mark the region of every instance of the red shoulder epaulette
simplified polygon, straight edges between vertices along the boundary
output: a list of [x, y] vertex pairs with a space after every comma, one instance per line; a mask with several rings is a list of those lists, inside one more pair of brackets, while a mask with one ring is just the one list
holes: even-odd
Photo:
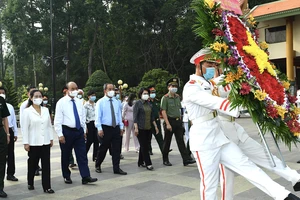
[[191, 84], [193, 84], [197, 81], [193, 80], [190, 80], [189, 83]]

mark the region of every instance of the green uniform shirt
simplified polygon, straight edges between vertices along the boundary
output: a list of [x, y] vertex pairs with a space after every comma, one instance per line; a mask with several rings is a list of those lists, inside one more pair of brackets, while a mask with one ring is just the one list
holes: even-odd
[[10, 114], [5, 101], [1, 96], [0, 99], [0, 127], [3, 127], [2, 120], [4, 118], [10, 115]]
[[178, 94], [175, 94], [175, 97], [172, 97], [169, 93], [165, 95], [164, 95], [161, 100], [161, 109], [166, 111], [168, 117], [176, 118], [180, 118], [181, 114], [181, 105], [180, 98]]
[[152, 107], [153, 115], [153, 116], [155, 119], [155, 120], [159, 118], [160, 104], [158, 100], [154, 99], [153, 101], [149, 101]]

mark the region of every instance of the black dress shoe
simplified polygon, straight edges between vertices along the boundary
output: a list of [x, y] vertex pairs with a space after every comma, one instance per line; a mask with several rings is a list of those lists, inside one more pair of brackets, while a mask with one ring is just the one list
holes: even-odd
[[51, 194], [55, 193], [54, 190], [52, 190], [51, 188], [49, 189], [44, 190], [45, 193], [47, 193]]
[[300, 182], [297, 182], [293, 187], [294, 191], [297, 191], [295, 192], [300, 191]]
[[188, 166], [187, 165], [196, 163], [196, 161], [192, 159], [185, 161], [183, 163], [184, 166]]
[[127, 175], [127, 172], [122, 171], [124, 170], [119, 169], [119, 171], [115, 171], [114, 174], [125, 175]]
[[66, 184], [72, 184], [72, 182], [71, 178], [65, 178], [64, 181]]
[[33, 185], [28, 185], [28, 190], [34, 190], [35, 189]]
[[18, 181], [18, 179], [13, 175], [7, 175], [7, 180], [14, 181]]
[[82, 179], [82, 184], [86, 184], [90, 183], [95, 182], [99, 179], [96, 178], [88, 177], [86, 177]]
[[165, 161], [162, 163], [166, 166], [172, 166], [172, 165], [169, 161]]
[[296, 162], [299, 163], [300, 163], [300, 159], [299, 161]]
[[142, 164], [138, 164], [138, 167], [146, 167], [146, 166], [143, 162]]
[[149, 155], [153, 155], [153, 152], [151, 151], [149, 151]]
[[169, 152], [172, 152], [173, 149], [169, 149]]
[[145, 169], [149, 170], [153, 170], [154, 169], [152, 165], [150, 165], [145, 167], [147, 168]]
[[70, 164], [69, 167], [72, 168], [76, 167], [78, 165], [74, 163], [75, 164]]
[[95, 172], [100, 173], [102, 173], [101, 167], [96, 167]]
[[124, 157], [121, 153], [120, 155], [120, 159], [124, 159]]
[[35, 176], [39, 176], [40, 174], [39, 170], [37, 169], [35, 172]]
[[300, 200], [300, 198], [291, 193], [283, 200]]
[[0, 197], [2, 198], [6, 198], [7, 196], [7, 194], [2, 190], [0, 190]]

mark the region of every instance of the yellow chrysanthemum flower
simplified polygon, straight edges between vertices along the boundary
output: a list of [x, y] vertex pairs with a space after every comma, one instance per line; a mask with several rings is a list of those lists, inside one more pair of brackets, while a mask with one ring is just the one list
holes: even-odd
[[261, 49], [266, 50], [264, 49], [268, 49], [268, 44], [264, 41], [260, 43], [259, 42], [259, 47], [260, 45]]
[[268, 95], [264, 92], [266, 91], [256, 90], [254, 94], [255, 98], [259, 100], [259, 101], [263, 101], [266, 97]]
[[213, 0], [205, 0], [205, 2], [208, 6], [211, 10], [212, 9], [215, 3]]
[[232, 83], [235, 79], [235, 75], [231, 72], [229, 72], [226, 76], [224, 80], [225, 80], [226, 83]]
[[294, 112], [297, 116], [298, 115], [300, 114], [300, 108], [296, 107], [295, 107]]
[[292, 134], [295, 136], [298, 137], [300, 136], [300, 133], [298, 132]]
[[227, 47], [226, 43], [223, 42], [223, 43], [216, 42], [209, 47], [216, 51], [219, 52], [221, 52], [223, 48], [223, 51], [225, 53], [226, 53], [228, 49], [228, 45]]
[[242, 69], [242, 68], [239, 67], [237, 72], [235, 76], [235, 80], [236, 80], [240, 79], [243, 75], [244, 73]]
[[284, 87], [287, 91], [290, 87], [290, 83], [285, 81], [282, 81], [283, 88]]
[[256, 43], [252, 37], [251, 33], [248, 30], [246, 33], [248, 38], [249, 46], [244, 46], [243, 49], [247, 53], [253, 56], [254, 57], [259, 68], [260, 73], [263, 73], [265, 69], [273, 76], [276, 76], [276, 73], [269, 61], [268, 56]]
[[281, 116], [281, 117], [283, 121], [284, 117], [285, 113], [287, 113], [287, 110], [283, 107], [278, 105], [275, 105], [275, 107], [277, 110], [278, 115]]

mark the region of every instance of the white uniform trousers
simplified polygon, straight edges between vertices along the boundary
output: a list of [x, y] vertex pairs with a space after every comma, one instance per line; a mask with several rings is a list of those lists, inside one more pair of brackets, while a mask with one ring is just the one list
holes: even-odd
[[200, 184], [200, 195], [202, 200], [217, 200], [217, 189], [220, 175], [219, 170], [219, 163], [223, 164], [223, 165], [245, 177], [249, 181], [264, 192], [274, 199], [279, 200], [283, 200], [287, 197], [290, 192], [280, 185], [272, 180], [267, 174], [259, 168], [243, 154], [236, 144], [230, 142], [218, 148], [198, 151], [193, 151], [194, 157], [196, 158], [197, 164], [201, 179]]
[[[298, 174], [296, 170], [293, 170], [288, 167], [284, 167], [280, 159], [278, 159], [274, 154], [273, 157], [277, 167], [273, 167], [271, 160], [268, 155], [263, 146], [251, 138], [249, 137], [244, 143], [240, 142], [239, 141], [238, 146], [242, 151], [250, 160], [256, 164], [269, 170], [275, 173], [289, 181], [294, 185], [300, 180], [300, 174]], [[231, 170], [220, 166], [221, 173], [220, 177], [220, 181], [222, 193], [222, 197], [226, 197], [225, 198], [221, 200], [232, 200], [234, 195], [233, 191], [234, 181], [234, 172]], [[222, 171], [226, 173], [222, 175]]]

